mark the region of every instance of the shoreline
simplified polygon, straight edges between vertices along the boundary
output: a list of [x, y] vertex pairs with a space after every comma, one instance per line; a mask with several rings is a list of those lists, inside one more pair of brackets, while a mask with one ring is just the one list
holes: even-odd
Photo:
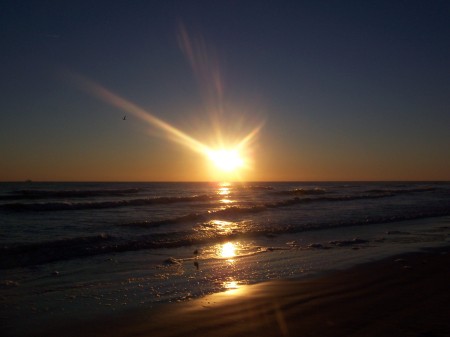
[[152, 309], [141, 309], [86, 321], [61, 321], [41, 331], [31, 331], [16, 336], [191, 336], [195, 335], [236, 336], [250, 335], [263, 336], [448, 336], [450, 332], [450, 293], [447, 288], [450, 277], [450, 246], [446, 246], [392, 256], [381, 260], [365, 263], [343, 270], [334, 271], [298, 280], [271, 281], [240, 287], [236, 289], [180, 303], [165, 304]]

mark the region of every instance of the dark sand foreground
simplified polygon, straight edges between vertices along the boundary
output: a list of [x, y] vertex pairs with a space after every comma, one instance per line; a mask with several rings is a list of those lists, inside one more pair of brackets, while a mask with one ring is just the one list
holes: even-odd
[[133, 312], [117, 317], [98, 319], [93, 322], [71, 322], [45, 332], [34, 331], [31, 335], [54, 336], [419, 336], [423, 337], [450, 336], [450, 247], [419, 253], [408, 254], [358, 266], [348, 270], [334, 272], [318, 278], [298, 281], [275, 281], [241, 288], [227, 293], [217, 294], [185, 303], [168, 305], [156, 310]]

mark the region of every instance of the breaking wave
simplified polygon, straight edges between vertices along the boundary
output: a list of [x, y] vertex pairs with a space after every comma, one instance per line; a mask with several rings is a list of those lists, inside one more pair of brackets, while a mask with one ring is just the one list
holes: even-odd
[[274, 193], [282, 195], [322, 195], [328, 193], [328, 191], [324, 189], [320, 188], [307, 189], [303, 188], [300, 188], [296, 189], [283, 191], [279, 191], [275, 192]]
[[18, 190], [10, 192], [9, 195], [0, 196], [0, 200], [32, 200], [41, 199], [64, 198], [85, 198], [94, 197], [117, 196], [121, 196], [138, 193], [141, 189], [137, 188], [129, 188], [125, 189], [104, 189], [86, 190], [82, 189], [78, 190]]
[[367, 190], [366, 193], [379, 194], [406, 194], [415, 193], [426, 192], [430, 192], [438, 190], [438, 188], [436, 187], [422, 187], [418, 188], [411, 188], [403, 189], [405, 188], [393, 189], [375, 189]]
[[0, 209], [11, 211], [52, 211], [75, 210], [98, 209], [116, 208], [132, 206], [140, 206], [158, 204], [167, 204], [206, 201], [217, 199], [216, 197], [205, 195], [197, 195], [199, 196], [183, 197], [167, 197], [147, 198], [111, 201], [91, 202], [59, 202], [37, 203], [11, 203], [0, 205]]

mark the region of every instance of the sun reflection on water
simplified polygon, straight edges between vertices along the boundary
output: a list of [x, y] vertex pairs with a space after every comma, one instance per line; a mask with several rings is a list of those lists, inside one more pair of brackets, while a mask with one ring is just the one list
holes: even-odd
[[223, 198], [219, 200], [222, 203], [230, 203], [234, 202], [234, 201], [230, 199], [231, 193], [231, 184], [229, 183], [220, 183], [216, 193], [221, 197]]
[[227, 281], [223, 282], [223, 287], [227, 290], [232, 290], [237, 289], [239, 288], [239, 284], [234, 280], [230, 280], [232, 281]]
[[220, 187], [217, 192], [217, 194], [222, 196], [229, 195], [230, 193], [230, 188], [228, 187]]
[[230, 259], [236, 256], [236, 247], [233, 243], [229, 242], [223, 244], [220, 249], [220, 253], [219, 253], [222, 258], [226, 258]]
[[236, 228], [237, 230], [237, 224], [232, 222], [221, 220], [212, 220], [211, 222], [210, 220], [210, 225], [213, 226], [214, 230], [219, 233], [224, 234], [228, 234], [232, 233]]

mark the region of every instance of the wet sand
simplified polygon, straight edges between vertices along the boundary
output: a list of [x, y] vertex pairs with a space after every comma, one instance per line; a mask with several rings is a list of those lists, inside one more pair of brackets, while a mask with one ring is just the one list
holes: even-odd
[[450, 336], [450, 247], [406, 254], [354, 267], [348, 270], [331, 272], [319, 277], [301, 280], [274, 281], [253, 285], [187, 302], [165, 305], [158, 309], [134, 311], [89, 322], [62, 322], [43, 331], [34, 331], [29, 335], [54, 336], [277, 336], [416, 336], [421, 337]]

